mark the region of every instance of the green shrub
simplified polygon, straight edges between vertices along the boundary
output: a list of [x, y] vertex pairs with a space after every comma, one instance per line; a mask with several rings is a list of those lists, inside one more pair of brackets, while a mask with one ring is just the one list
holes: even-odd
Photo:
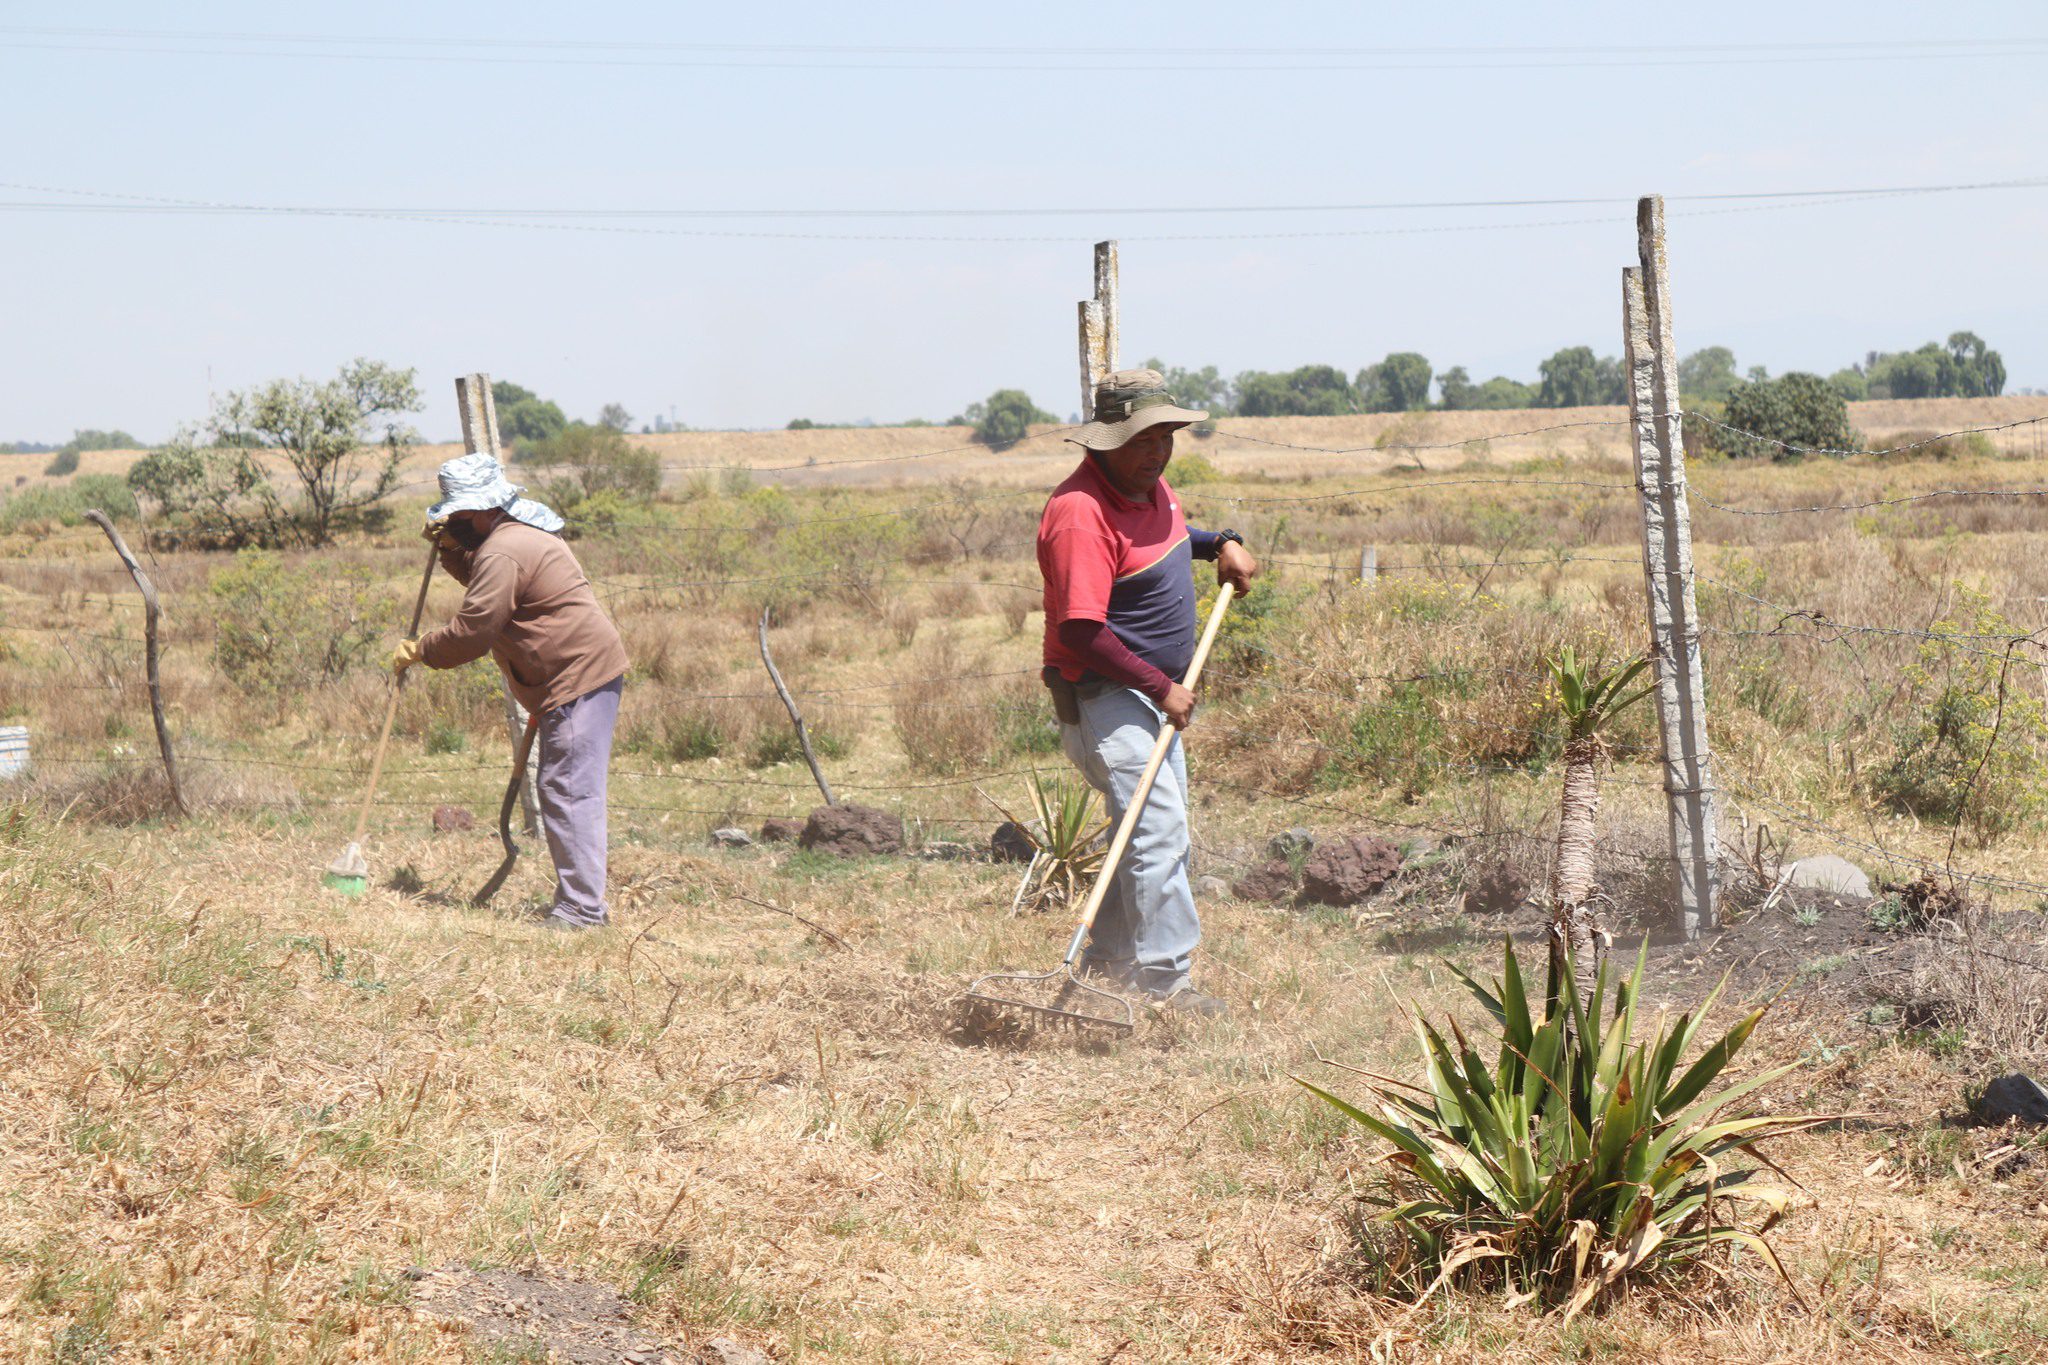
[[610, 493], [620, 503], [643, 503], [653, 499], [661, 487], [660, 458], [651, 450], [636, 446], [616, 429], [575, 423], [525, 449], [522, 459], [538, 468], [561, 472], [547, 484], [546, 493], [563, 511], [578, 510], [586, 500]]
[[104, 474], [79, 475], [64, 485], [42, 485], [26, 488], [0, 501], [0, 530], [13, 531], [48, 525], [76, 526], [83, 523], [87, 509], [98, 508], [117, 521], [133, 521], [139, 512], [134, 495], [120, 477]]
[[[1361, 1128], [1392, 1144], [1385, 1195], [1367, 1197], [1380, 1211], [1361, 1225], [1386, 1291], [1420, 1297], [1439, 1285], [1498, 1289], [1566, 1308], [1567, 1318], [1627, 1283], [1724, 1247], [1746, 1247], [1779, 1265], [1763, 1236], [1785, 1207], [1785, 1192], [1751, 1185], [1759, 1172], [1728, 1167], [1762, 1142], [1830, 1121], [1818, 1116], [1757, 1115], [1738, 1108], [1738, 1100], [1796, 1069], [1798, 1062], [1771, 1068], [1709, 1094], [1769, 1007], [1758, 1007], [1693, 1055], [1719, 988], [1697, 1009], [1637, 1030], [1644, 958], [1618, 987], [1603, 961], [1588, 1000], [1578, 999], [1569, 962], [1554, 970], [1536, 1016], [1510, 938], [1505, 945], [1503, 976], [1489, 989], [1453, 965], [1451, 969], [1492, 1018], [1500, 1036], [1497, 1060], [1490, 1066], [1454, 1020], [1446, 1035], [1415, 1014], [1424, 1085], [1370, 1077], [1376, 1115], [1308, 1082], [1299, 1082]], [[1771, 1210], [1756, 1227], [1738, 1225], [1738, 1202]]]
[[1198, 453], [1177, 454], [1172, 460], [1169, 472], [1169, 482], [1176, 489], [1185, 489], [1217, 481], [1223, 477], [1212, 461], [1204, 454]]
[[[770, 725], [756, 736], [748, 757], [749, 765], [755, 768], [763, 768], [785, 763], [803, 763], [803, 752], [793, 729]], [[821, 759], [842, 759], [851, 751], [849, 744], [833, 732], [807, 726], [814, 754]]]
[[[1285, 587], [1270, 581], [1261, 581], [1251, 593], [1235, 597], [1219, 631], [1204, 680], [1205, 688], [1233, 689], [1269, 671], [1272, 657], [1267, 651], [1298, 639], [1301, 633], [1301, 609], [1315, 591], [1307, 584]], [[1198, 598], [1198, 623], [1205, 625], [1218, 592], [1213, 566], [1200, 560], [1194, 564]]]
[[1767, 459], [1779, 461], [1800, 459], [1806, 451], [1786, 448], [1791, 446], [1817, 450], [1845, 450], [1855, 447], [1857, 437], [1849, 425], [1845, 400], [1828, 382], [1810, 373], [1792, 372], [1779, 377], [1738, 385], [1726, 399], [1726, 427], [1706, 427], [1706, 435], [1711, 444], [1730, 457]]
[[658, 749], [671, 762], [687, 762], [717, 757], [726, 747], [726, 737], [718, 725], [707, 715], [688, 713], [666, 718], [663, 724], [663, 736]]
[[[1904, 677], [1914, 715], [1894, 729], [1895, 754], [1872, 775], [1875, 792], [1894, 807], [1924, 819], [1960, 824], [1980, 844], [2038, 819], [2044, 804], [2042, 745], [2048, 742], [2048, 721], [2022, 670], [2033, 666], [2017, 656], [2010, 665], [1983, 640], [1925, 641]], [[1934, 624], [1931, 633], [1942, 638], [1963, 635], [2015, 638], [2026, 635], [1992, 607], [1985, 594], [1960, 588], [1959, 605], [1971, 614], [1967, 629], [1948, 619]], [[2000, 674], [2005, 673], [2002, 716]]]
[[428, 754], [437, 755], [461, 753], [467, 748], [468, 736], [457, 724], [445, 718], [435, 718], [429, 725], [425, 739], [425, 750]]
[[69, 446], [60, 448], [44, 467], [43, 474], [48, 477], [61, 477], [75, 473], [79, 466], [80, 452]]
[[1446, 745], [1446, 732], [1428, 683], [1405, 682], [1392, 685], [1384, 699], [1360, 707], [1353, 715], [1337, 755], [1331, 758], [1325, 772], [1335, 786], [1348, 786], [1362, 776], [1411, 800], [1434, 787]]
[[231, 566], [213, 572], [208, 585], [219, 621], [213, 660], [231, 682], [245, 689], [272, 697], [324, 683], [371, 661], [377, 643], [397, 628], [397, 609], [377, 593], [370, 573], [361, 566], [328, 562], [290, 567], [269, 551], [246, 550], [237, 554]]

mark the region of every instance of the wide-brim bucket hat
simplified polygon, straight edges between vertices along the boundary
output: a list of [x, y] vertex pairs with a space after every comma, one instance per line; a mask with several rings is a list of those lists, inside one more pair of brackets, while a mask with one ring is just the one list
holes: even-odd
[[437, 523], [456, 513], [467, 511], [502, 510], [514, 519], [543, 531], [558, 532], [566, 525], [563, 518], [548, 506], [522, 496], [525, 489], [508, 481], [497, 458], [487, 453], [471, 453], [442, 463], [437, 475], [443, 499], [428, 509], [427, 518]]
[[1168, 423], [1177, 428], [1207, 420], [1209, 412], [1182, 407], [1166, 387], [1164, 376], [1152, 368], [1114, 372], [1096, 386], [1093, 418], [1067, 439], [1095, 452], [1119, 449], [1143, 430]]

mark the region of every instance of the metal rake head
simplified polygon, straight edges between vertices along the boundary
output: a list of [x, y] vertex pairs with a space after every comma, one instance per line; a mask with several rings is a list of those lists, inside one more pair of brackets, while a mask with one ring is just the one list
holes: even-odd
[[1044, 973], [993, 973], [974, 980], [965, 993], [971, 1006], [1008, 1015], [1021, 1027], [1072, 1030], [1104, 1029], [1122, 1036], [1135, 1032], [1135, 1013], [1130, 1002], [1117, 994], [1089, 985], [1078, 978], [1069, 966], [1064, 965]]

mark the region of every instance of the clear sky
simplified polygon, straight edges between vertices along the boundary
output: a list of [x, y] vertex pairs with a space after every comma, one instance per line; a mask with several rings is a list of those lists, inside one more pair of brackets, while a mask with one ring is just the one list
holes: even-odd
[[[106, 203], [52, 190], [246, 204], [449, 210], [978, 209], [1328, 205], [1904, 186], [2048, 176], [2048, 18], [2037, 4], [1402, 5], [1345, 3], [735, 4], [580, 3], [0, 3], [2, 203]], [[75, 426], [124, 427], [149, 440], [204, 414], [209, 394], [291, 374], [326, 375], [357, 354], [418, 368], [430, 437], [454, 433], [452, 376], [477, 369], [522, 382], [587, 418], [607, 401], [703, 427], [949, 415], [998, 386], [1021, 386], [1062, 415], [1076, 407], [1074, 302], [1089, 290], [1089, 240], [1122, 237], [1124, 357], [1237, 370], [1326, 361], [1353, 370], [1397, 349], [1520, 379], [1562, 344], [1620, 350], [1619, 269], [1634, 258], [1630, 208], [1616, 205], [1288, 213], [916, 218], [558, 218], [541, 227], [299, 216], [0, 210], [6, 253], [0, 440], [63, 440]], [[2048, 187], [1779, 207], [1673, 202], [1671, 241], [1679, 345], [1730, 345], [1743, 365], [1821, 370], [1973, 328], [2004, 352], [2013, 386], [2048, 387]], [[706, 231], [1060, 238], [1052, 242], [821, 240], [682, 235]], [[1480, 227], [1486, 230], [1168, 241], [1184, 235]], [[1910, 48], [1760, 50], [1754, 44], [1914, 43]], [[1956, 42], [2016, 39], [1990, 56]]]

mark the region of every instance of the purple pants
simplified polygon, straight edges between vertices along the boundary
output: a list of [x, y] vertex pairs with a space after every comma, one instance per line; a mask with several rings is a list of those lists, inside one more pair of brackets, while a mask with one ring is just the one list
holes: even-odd
[[548, 918], [578, 927], [594, 927], [607, 923], [607, 771], [623, 685], [622, 678], [541, 714], [537, 738], [538, 762], [536, 786], [543, 827], [559, 882]]

